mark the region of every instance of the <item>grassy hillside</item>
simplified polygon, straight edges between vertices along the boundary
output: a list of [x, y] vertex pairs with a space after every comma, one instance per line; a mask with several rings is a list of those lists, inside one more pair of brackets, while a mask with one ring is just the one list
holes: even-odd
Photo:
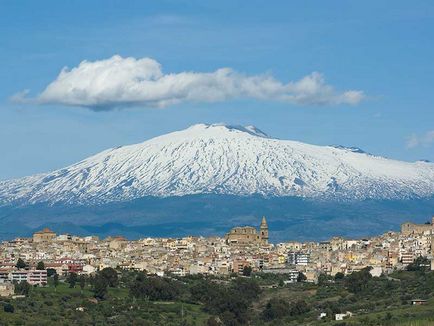
[[189, 325], [205, 325], [209, 315], [202, 311], [200, 305], [180, 302], [164, 302], [140, 300], [135, 300], [129, 296], [127, 288], [109, 288], [107, 298], [103, 300], [95, 300], [89, 286], [82, 291], [79, 287], [69, 289], [69, 285], [60, 283], [58, 287], [33, 288], [27, 298], [12, 300], [6, 300], [14, 306], [14, 313], [9, 313], [0, 308], [0, 325], [51, 325], [55, 326], [62, 325], [178, 325], [184, 324]]
[[[302, 283], [283, 285], [288, 276], [256, 273], [249, 277], [234, 276], [220, 277], [189, 276], [180, 278], [148, 276], [139, 272], [107, 269], [94, 276], [74, 283], [69, 279], [55, 287], [53, 277], [47, 287], [30, 287], [25, 298], [18, 299], [0, 298], [0, 325], [198, 325], [264, 325], [275, 326], [280, 325], [297, 326], [301, 325], [372, 326], [376, 325], [393, 326], [417, 326], [434, 325], [434, 272], [423, 270], [397, 272], [387, 277], [371, 277], [367, 269], [347, 276], [334, 278], [322, 275], [318, 284]], [[334, 321], [336, 313], [352, 312], [352, 316], [342, 321]], [[411, 300], [416, 298], [427, 299], [427, 305], [412, 305]], [[320, 313], [327, 313], [325, 318], [318, 320]], [[19, 293], [26, 287], [18, 287]]]

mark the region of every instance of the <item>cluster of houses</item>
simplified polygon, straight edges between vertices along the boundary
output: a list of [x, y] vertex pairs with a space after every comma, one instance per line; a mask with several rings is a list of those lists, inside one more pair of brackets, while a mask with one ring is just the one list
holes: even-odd
[[[382, 235], [365, 239], [351, 240], [337, 237], [321, 242], [289, 242], [274, 244], [268, 243], [268, 225], [264, 217], [259, 230], [253, 227], [235, 227], [224, 237], [145, 238], [138, 240], [128, 240], [122, 237], [110, 237], [103, 239], [93, 236], [80, 237], [67, 234], [58, 235], [47, 228], [35, 233], [32, 238], [19, 238], [0, 243], [0, 296], [11, 291], [11, 283], [25, 281], [33, 285], [45, 285], [47, 281], [47, 269], [55, 270], [57, 274], [65, 276], [69, 273], [90, 274], [107, 267], [142, 270], [159, 275], [170, 273], [181, 276], [189, 274], [209, 274], [222, 275], [234, 273], [242, 273], [246, 267], [266, 273], [284, 273], [288, 275], [288, 282], [296, 282], [300, 272], [304, 274], [307, 282], [316, 282], [320, 274], [324, 273], [332, 276], [338, 273], [348, 274], [371, 265], [371, 273], [375, 276], [404, 268], [419, 256], [431, 257], [434, 232], [433, 222], [424, 225], [404, 223], [400, 232], [388, 232]], [[17, 269], [16, 262], [20, 258], [28, 264], [27, 269]], [[36, 269], [38, 262], [43, 262], [45, 270]]]

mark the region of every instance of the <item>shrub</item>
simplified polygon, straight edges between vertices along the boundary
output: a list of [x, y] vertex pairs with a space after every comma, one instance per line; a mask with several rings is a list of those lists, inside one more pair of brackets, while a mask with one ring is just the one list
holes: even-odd
[[6, 303], [3, 308], [4, 310], [4, 312], [9, 313], [14, 313], [14, 309], [15, 310], [13, 305], [9, 303]]
[[270, 300], [269, 300], [265, 307], [265, 308], [262, 313], [262, 318], [265, 320], [270, 321], [276, 319], [282, 318], [289, 315], [290, 311], [288, 306], [288, 302], [285, 301], [281, 299], [274, 298]]

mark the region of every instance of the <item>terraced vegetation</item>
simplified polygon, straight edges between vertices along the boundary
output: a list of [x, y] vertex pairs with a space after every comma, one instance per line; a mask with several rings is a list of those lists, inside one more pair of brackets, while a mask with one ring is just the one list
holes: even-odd
[[[347, 276], [339, 274], [334, 278], [324, 275], [320, 276], [318, 284], [300, 283], [284, 285], [287, 275], [275, 275], [254, 273], [249, 278], [235, 275], [224, 278], [196, 276], [178, 277], [166, 277], [148, 276], [141, 272], [104, 269], [95, 276], [86, 278], [69, 277], [57, 283], [52, 276], [47, 287], [35, 287], [17, 286], [17, 293], [24, 293], [27, 297], [19, 299], [3, 298], [0, 302], [0, 325], [229, 325], [352, 325], [419, 326], [434, 325], [434, 272], [429, 271], [422, 260], [405, 271], [396, 272], [388, 276], [372, 277], [368, 268]], [[351, 312], [353, 316], [340, 321], [334, 321], [335, 313]], [[425, 305], [412, 305], [411, 300], [416, 298], [428, 300]], [[320, 313], [326, 313], [325, 317], [319, 320]]]

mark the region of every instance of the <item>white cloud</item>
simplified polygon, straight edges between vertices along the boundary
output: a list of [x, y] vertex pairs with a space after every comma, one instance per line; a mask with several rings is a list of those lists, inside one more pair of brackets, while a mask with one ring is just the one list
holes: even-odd
[[406, 147], [410, 149], [411, 148], [422, 146], [428, 147], [434, 143], [434, 130], [430, 130], [432, 131], [428, 131], [424, 134], [419, 136], [415, 134], [414, 134], [409, 137], [408, 138], [406, 142]]
[[183, 102], [214, 102], [240, 98], [248, 98], [279, 101], [302, 105], [331, 105], [346, 104], [355, 105], [365, 98], [362, 91], [352, 90], [341, 92], [335, 91], [333, 87], [325, 83], [323, 76], [316, 72], [306, 76], [298, 81], [283, 83], [268, 74], [258, 75], [247, 75], [239, 73], [229, 68], [222, 68], [212, 72], [205, 73], [199, 72], [163, 73], [160, 63], [150, 58], [135, 59], [131, 57], [126, 58], [116, 55], [109, 59], [91, 62], [83, 61], [74, 69], [63, 68], [57, 78], [47, 86], [44, 91], [34, 98], [27, 98], [27, 92], [22, 92], [13, 96], [13, 100], [23, 102], [30, 101], [42, 104], [58, 104], [87, 107], [96, 110], [107, 110], [129, 106], [164, 107]]

